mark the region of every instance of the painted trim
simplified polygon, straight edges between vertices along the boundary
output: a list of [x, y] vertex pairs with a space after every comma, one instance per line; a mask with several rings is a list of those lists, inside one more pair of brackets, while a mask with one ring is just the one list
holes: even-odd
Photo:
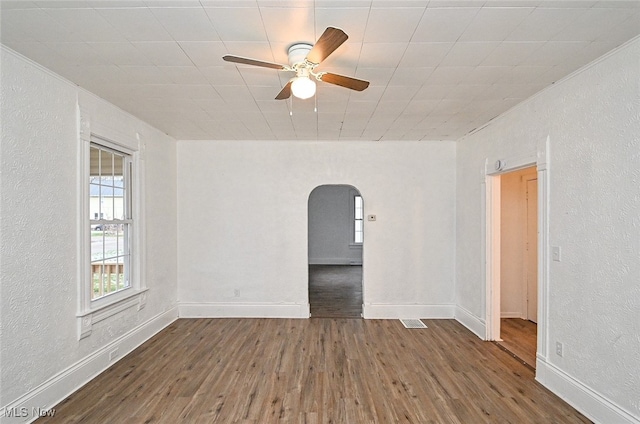
[[363, 317], [366, 319], [454, 319], [454, 315], [455, 304], [450, 304], [431, 305], [423, 304], [383, 304], [365, 303], [363, 306]]
[[538, 298], [537, 329], [537, 354], [546, 359], [549, 355], [548, 330], [549, 314], [550, 249], [550, 215], [551, 217], [550, 204], [551, 195], [550, 186], [550, 135], [543, 140], [539, 140], [538, 147], [537, 173], [538, 183]]
[[485, 185], [485, 205], [486, 209], [485, 214], [485, 256], [484, 260], [485, 266], [485, 283], [486, 303], [485, 308], [486, 312], [485, 321], [486, 334], [484, 340], [500, 340], [500, 322], [501, 286], [500, 282], [501, 276], [500, 256], [499, 254], [501, 246], [500, 228], [501, 222], [501, 188], [498, 177], [487, 174]]
[[526, 319], [526, 318], [522, 312], [514, 311], [501, 311], [500, 313], [500, 317], [503, 318], [511, 318]]
[[362, 261], [357, 261], [351, 258], [309, 258], [308, 262], [310, 266], [311, 265], [349, 265], [362, 264]]
[[145, 307], [146, 303], [148, 289], [136, 290], [129, 288], [117, 294], [120, 296], [114, 298], [113, 301], [104, 304], [97, 308], [84, 311], [76, 315], [77, 319], [78, 335], [79, 340], [89, 336], [92, 332], [92, 326], [97, 323], [130, 308], [137, 306], [138, 312]]
[[[3, 424], [15, 423], [32, 422], [39, 417], [6, 417], [6, 410], [26, 408], [29, 413], [34, 409], [45, 411], [49, 410], [111, 366], [116, 362], [135, 349], [172, 323], [178, 318], [177, 308], [173, 307], [163, 313], [159, 314], [100, 348], [63, 370], [12, 402], [0, 408], [0, 416]], [[109, 361], [110, 353], [117, 349], [118, 355], [116, 361]]]
[[89, 200], [89, 186], [87, 177], [90, 173], [91, 121], [89, 111], [77, 102], [76, 107], [76, 116], [78, 128], [77, 153], [76, 165], [78, 170], [76, 174], [77, 180], [76, 184], [78, 197], [76, 222], [81, 223], [77, 227], [77, 259], [76, 282], [77, 286], [76, 291], [77, 299], [76, 316], [80, 318], [76, 320], [78, 341], [90, 335], [92, 326], [92, 316], [82, 316], [91, 306], [88, 283], [91, 279], [90, 270], [88, 264], [91, 256], [90, 247], [90, 233], [87, 219], [90, 215]]
[[481, 319], [466, 309], [456, 304], [454, 318], [464, 326], [476, 335], [482, 340], [486, 340], [486, 323]]
[[178, 306], [178, 314], [180, 318], [310, 318], [310, 308], [309, 304], [291, 303], [246, 303], [212, 302], [201, 303], [195, 302], [180, 302]]
[[[543, 212], [548, 205], [547, 191], [541, 192], [540, 185], [546, 183], [544, 170], [546, 170], [549, 139], [539, 141], [535, 154], [524, 155], [505, 158], [489, 157], [485, 159], [484, 168], [485, 195], [483, 212], [485, 219], [484, 233], [485, 239], [484, 247], [485, 279], [485, 304], [486, 340], [500, 340], [500, 321], [501, 315], [500, 304], [500, 199], [501, 194], [499, 180], [501, 175], [529, 167], [535, 166], [537, 171], [538, 185], [538, 277], [540, 281], [542, 253], [540, 247], [547, 237], [543, 232], [544, 227], [543, 223], [548, 217]], [[546, 285], [538, 283], [538, 316], [542, 315], [540, 301], [546, 291]], [[543, 323], [538, 322], [538, 341], [547, 329]], [[497, 169], [490, 167], [495, 162], [500, 162], [501, 166]], [[538, 352], [540, 348], [538, 343]]]
[[623, 409], [591, 388], [574, 378], [554, 365], [547, 362], [539, 354], [536, 363], [536, 380], [553, 392], [566, 402], [578, 410], [588, 418], [596, 423], [605, 423], [636, 424], [640, 423], [640, 418]]

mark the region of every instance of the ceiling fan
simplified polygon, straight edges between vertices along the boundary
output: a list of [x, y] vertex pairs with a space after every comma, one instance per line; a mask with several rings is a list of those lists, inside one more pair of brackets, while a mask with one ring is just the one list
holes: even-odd
[[311, 98], [315, 93], [316, 89], [315, 82], [310, 79], [310, 75], [317, 80], [359, 91], [366, 89], [369, 85], [368, 81], [327, 72], [314, 72], [315, 68], [349, 38], [340, 28], [328, 27], [314, 45], [307, 43], [296, 43], [289, 47], [288, 51], [289, 65], [285, 65], [230, 55], [223, 56], [224, 61], [294, 72], [297, 74], [285, 86], [275, 98], [279, 100], [286, 99], [293, 95], [301, 99]]

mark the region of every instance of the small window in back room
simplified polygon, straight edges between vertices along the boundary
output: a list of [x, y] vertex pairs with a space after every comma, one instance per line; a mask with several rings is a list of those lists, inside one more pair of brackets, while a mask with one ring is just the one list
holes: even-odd
[[363, 205], [362, 198], [359, 194], [354, 197], [354, 243], [363, 243]]

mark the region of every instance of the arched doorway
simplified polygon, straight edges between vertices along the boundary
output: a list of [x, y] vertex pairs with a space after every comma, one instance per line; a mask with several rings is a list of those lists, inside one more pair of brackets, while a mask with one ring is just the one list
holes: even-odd
[[363, 292], [362, 275], [362, 253], [364, 237], [363, 229], [364, 219], [363, 200], [357, 188], [347, 185], [323, 185], [314, 189], [309, 196], [308, 205], [308, 233], [309, 301], [311, 317], [335, 317], [360, 318], [362, 314]]

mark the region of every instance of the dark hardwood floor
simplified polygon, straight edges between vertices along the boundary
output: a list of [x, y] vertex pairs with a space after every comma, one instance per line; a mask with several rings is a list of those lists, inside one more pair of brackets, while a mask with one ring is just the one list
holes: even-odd
[[311, 318], [318, 318], [339, 317], [344, 318], [360, 318], [362, 311], [362, 266], [338, 265], [309, 265], [309, 297]]
[[459, 423], [589, 423], [587, 419], [534, 380], [533, 372], [492, 343], [482, 341], [455, 320], [424, 320], [429, 329], [405, 329], [398, 320], [318, 319], [179, 319], [58, 405], [54, 417], [39, 419], [38, 423], [305, 423]]
[[536, 365], [537, 337], [537, 324], [531, 321], [517, 318], [503, 318], [501, 321], [501, 326], [500, 330], [502, 341], [496, 342], [503, 347], [524, 363], [535, 369]]

